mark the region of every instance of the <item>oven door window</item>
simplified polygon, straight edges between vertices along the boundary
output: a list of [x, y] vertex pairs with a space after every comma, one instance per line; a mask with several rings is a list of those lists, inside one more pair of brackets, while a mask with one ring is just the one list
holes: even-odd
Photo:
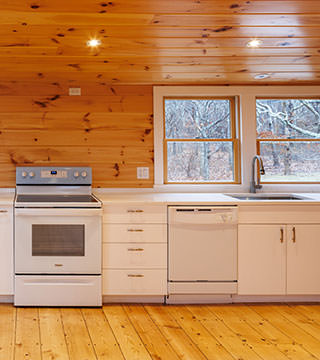
[[56, 224], [32, 224], [32, 256], [85, 256], [85, 225], [79, 224], [74, 225]]

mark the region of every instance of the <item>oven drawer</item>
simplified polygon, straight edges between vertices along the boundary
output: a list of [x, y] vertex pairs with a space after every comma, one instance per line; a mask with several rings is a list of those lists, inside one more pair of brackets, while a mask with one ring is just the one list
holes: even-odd
[[167, 271], [159, 269], [157, 270], [103, 270], [103, 295], [165, 295], [167, 292]]
[[167, 216], [166, 217], [167, 210], [165, 205], [153, 205], [139, 204], [140, 203], [131, 205], [127, 204], [114, 204], [105, 206], [104, 210], [103, 221], [105, 223], [137, 223], [135, 224], [144, 223], [159, 223], [166, 224]]
[[143, 243], [125, 244], [117, 244], [103, 243], [103, 268], [121, 269], [136, 268], [166, 268], [167, 264], [167, 244], [147, 244]]
[[137, 242], [142, 243], [146, 242], [151, 243], [167, 243], [167, 226], [164, 224], [103, 224], [103, 242], [108, 243], [112, 242], [123, 243], [135, 243]]
[[19, 306], [102, 306], [101, 285], [101, 276], [70, 276], [62, 275], [58, 276], [50, 275], [23, 275], [21, 276], [15, 276], [15, 286], [14, 305]]

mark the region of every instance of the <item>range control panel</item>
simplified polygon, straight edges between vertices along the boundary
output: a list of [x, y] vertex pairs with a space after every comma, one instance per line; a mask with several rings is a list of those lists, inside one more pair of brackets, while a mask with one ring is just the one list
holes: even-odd
[[92, 171], [90, 167], [16, 167], [16, 184], [19, 185], [91, 185], [92, 181]]

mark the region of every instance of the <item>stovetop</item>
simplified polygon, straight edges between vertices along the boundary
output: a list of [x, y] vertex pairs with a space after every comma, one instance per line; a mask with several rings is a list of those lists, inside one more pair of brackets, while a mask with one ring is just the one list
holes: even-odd
[[102, 204], [96, 197], [92, 195], [91, 185], [92, 179], [92, 171], [90, 167], [40, 167], [35, 166], [31, 167], [16, 167], [16, 189], [15, 208], [101, 208]]
[[17, 194], [16, 202], [21, 203], [98, 203], [97, 199], [91, 195], [69, 195], [71, 194], [65, 195], [57, 195], [43, 194], [39, 195], [35, 194], [21, 195], [22, 194], [18, 195]]

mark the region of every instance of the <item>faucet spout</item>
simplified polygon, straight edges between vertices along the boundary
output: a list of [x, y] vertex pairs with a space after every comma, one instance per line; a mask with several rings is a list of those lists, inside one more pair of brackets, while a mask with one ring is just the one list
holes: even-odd
[[252, 169], [250, 185], [250, 193], [256, 193], [256, 189], [261, 189], [262, 187], [262, 185], [260, 183], [260, 178], [258, 175], [257, 180], [256, 182], [255, 178], [255, 172], [256, 174], [255, 164], [258, 163], [259, 174], [264, 175], [265, 173], [263, 162], [262, 158], [258, 155], [255, 155], [252, 160]]

